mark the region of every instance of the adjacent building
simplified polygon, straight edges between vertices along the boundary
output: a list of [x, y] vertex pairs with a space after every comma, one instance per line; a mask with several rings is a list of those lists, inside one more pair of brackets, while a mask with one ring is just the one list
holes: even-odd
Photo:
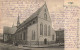
[[17, 28], [16, 26], [8, 27], [9, 26], [4, 26], [3, 31], [3, 40], [4, 42], [13, 43], [14, 37], [14, 33], [16, 32]]
[[56, 43], [64, 43], [64, 29], [60, 29], [55, 31], [56, 33]]

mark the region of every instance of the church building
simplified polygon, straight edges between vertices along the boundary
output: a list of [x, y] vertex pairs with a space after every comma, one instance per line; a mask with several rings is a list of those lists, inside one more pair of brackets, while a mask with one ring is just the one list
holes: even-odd
[[52, 44], [56, 41], [56, 37], [55, 32], [52, 27], [52, 23], [48, 10], [46, 3], [41, 7], [28, 18], [24, 21], [21, 23], [20, 24], [19, 17], [18, 15], [17, 28], [17, 29], [15, 33], [15, 38], [14, 42], [20, 44], [21, 44], [25, 45], [23, 44], [28, 45], [43, 45]]

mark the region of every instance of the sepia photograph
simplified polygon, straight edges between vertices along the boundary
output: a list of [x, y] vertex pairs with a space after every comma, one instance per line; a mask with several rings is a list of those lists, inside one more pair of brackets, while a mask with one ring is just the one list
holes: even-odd
[[[65, 20], [64, 15], [64, 10], [63, 10], [65, 6], [64, 5], [64, 0], [0, 0], [0, 50], [64, 50], [65, 46], [64, 36], [65, 34], [64, 24]], [[73, 2], [69, 3], [72, 4], [72, 3]]]

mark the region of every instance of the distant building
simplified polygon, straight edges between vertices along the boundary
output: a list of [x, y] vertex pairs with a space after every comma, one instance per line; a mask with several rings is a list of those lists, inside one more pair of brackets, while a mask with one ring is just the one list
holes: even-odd
[[0, 39], [3, 39], [3, 35], [4, 34], [0, 33]]
[[20, 44], [33, 45], [37, 45], [50, 44], [54, 43], [56, 39], [55, 38], [56, 34], [55, 36], [55, 31], [53, 30], [52, 25], [51, 19], [48, 11], [46, 3], [41, 7], [27, 19], [25, 21], [20, 24], [19, 19], [19, 18], [18, 16], [17, 29], [14, 35], [15, 35], [15, 39], [14, 42]]
[[64, 29], [60, 29], [54, 32], [56, 32], [56, 43], [64, 43]]
[[15, 36], [13, 36], [17, 29], [17, 27], [15, 26], [10, 27], [6, 26], [4, 26], [3, 31], [3, 40], [4, 42], [13, 43], [14, 37]]
[[4, 34], [0, 33], [0, 42], [3, 42], [3, 35]]

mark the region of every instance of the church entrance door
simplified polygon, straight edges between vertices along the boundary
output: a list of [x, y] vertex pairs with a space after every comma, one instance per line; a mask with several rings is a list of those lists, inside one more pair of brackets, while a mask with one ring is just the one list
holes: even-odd
[[47, 39], [45, 37], [44, 42], [44, 44], [47, 44]]

